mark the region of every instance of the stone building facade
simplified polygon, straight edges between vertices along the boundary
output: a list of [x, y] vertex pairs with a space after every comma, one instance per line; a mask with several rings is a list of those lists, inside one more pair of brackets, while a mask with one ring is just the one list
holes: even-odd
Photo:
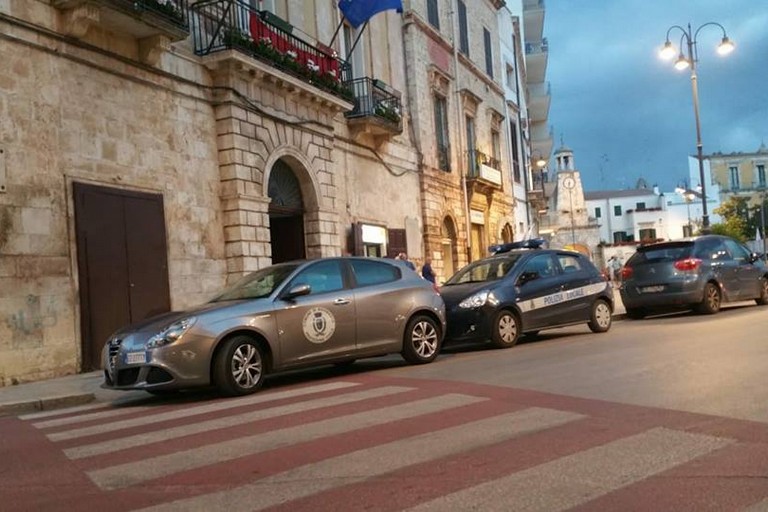
[[505, 93], [500, 81], [501, 69], [499, 52], [497, 12], [505, 2], [487, 0], [439, 2], [423, 0], [404, 1], [403, 26], [406, 68], [411, 71], [408, 76], [408, 93], [416, 139], [421, 155], [421, 193], [425, 252], [438, 276], [438, 282], [446, 279], [467, 262], [487, 255], [487, 246], [500, 241], [512, 241], [515, 223], [505, 118]]
[[[181, 309], [206, 300], [244, 273], [284, 259], [338, 255], [344, 252], [382, 256], [399, 249], [421, 258], [423, 184], [408, 111], [401, 18], [394, 11], [376, 16], [350, 56], [352, 70], [334, 52], [345, 58], [358, 33], [346, 26], [329, 46], [340, 18], [334, 1], [279, 0], [260, 2], [210, 1], [190, 9], [184, 0], [169, 3], [152, 0], [0, 0], [0, 61], [10, 73], [0, 73], [0, 385], [99, 368], [99, 347], [115, 328], [169, 309]], [[354, 77], [353, 87], [343, 87], [345, 77]]]

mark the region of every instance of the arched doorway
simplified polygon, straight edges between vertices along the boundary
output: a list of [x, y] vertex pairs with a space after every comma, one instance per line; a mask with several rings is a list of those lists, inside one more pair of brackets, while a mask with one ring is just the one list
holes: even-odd
[[291, 168], [282, 160], [277, 160], [269, 174], [268, 195], [270, 199], [269, 210], [271, 248], [273, 264], [291, 260], [302, 259], [306, 257], [304, 230], [304, 205], [299, 181]]
[[503, 243], [508, 243], [513, 242], [514, 238], [514, 232], [512, 226], [508, 223], [506, 223], [503, 228], [502, 233], [502, 239]]
[[446, 216], [441, 227], [441, 245], [443, 266], [442, 273], [442, 278], [447, 279], [456, 272], [458, 265], [458, 252], [456, 231], [455, 226], [451, 218]]

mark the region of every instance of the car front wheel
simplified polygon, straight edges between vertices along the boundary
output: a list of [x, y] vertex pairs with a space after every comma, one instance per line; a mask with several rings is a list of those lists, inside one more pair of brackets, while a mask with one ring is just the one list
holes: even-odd
[[518, 342], [520, 335], [521, 327], [517, 316], [512, 312], [507, 310], [503, 310], [497, 313], [493, 326], [492, 341], [493, 346], [497, 348], [511, 348]]
[[588, 325], [591, 331], [597, 333], [607, 332], [610, 328], [612, 324], [612, 312], [609, 304], [605, 300], [599, 299], [594, 302], [592, 308], [590, 318]]
[[248, 336], [240, 335], [225, 341], [223, 346], [218, 351], [215, 358], [212, 375], [214, 384], [221, 393], [230, 396], [246, 395], [257, 391], [263, 383], [265, 372], [265, 358], [263, 350], [255, 340]]
[[710, 282], [705, 285], [702, 303], [697, 304], [696, 311], [703, 314], [715, 314], [720, 310], [721, 304], [721, 293], [719, 287], [715, 284]]
[[437, 357], [440, 347], [441, 338], [439, 325], [435, 320], [428, 316], [424, 315], [417, 315], [410, 320], [406, 327], [403, 343], [402, 356], [406, 361], [412, 364], [423, 364], [431, 362]]

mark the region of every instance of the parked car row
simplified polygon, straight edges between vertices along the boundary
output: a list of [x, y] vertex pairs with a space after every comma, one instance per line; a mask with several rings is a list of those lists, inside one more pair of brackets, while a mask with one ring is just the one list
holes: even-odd
[[[513, 347], [523, 334], [534, 335], [541, 330], [586, 323], [593, 332], [606, 332], [611, 328], [614, 300], [612, 287], [585, 256], [571, 251], [542, 249], [531, 243], [494, 246], [494, 255], [467, 265], [438, 289], [398, 260], [346, 257], [277, 264], [249, 274], [208, 303], [186, 311], [168, 313], [122, 329], [108, 339], [103, 350], [104, 387], [123, 390], [142, 389], [157, 395], [185, 388], [213, 386], [226, 395], [241, 395], [257, 391], [268, 374], [322, 364], [347, 364], [357, 359], [398, 353], [411, 364], [428, 364], [438, 356], [444, 341], [480, 342], [489, 340], [497, 348]], [[657, 298], [667, 297], [673, 303], [693, 303], [706, 312], [715, 312], [722, 300], [754, 298], [761, 304], [768, 302], [768, 276], [763, 265], [748, 253], [742, 254], [726, 239], [706, 237], [693, 241], [653, 245], [639, 250], [624, 267], [625, 281], [621, 293], [630, 316], [640, 317], [648, 307], [662, 304]], [[739, 255], [732, 262], [726, 256]]]

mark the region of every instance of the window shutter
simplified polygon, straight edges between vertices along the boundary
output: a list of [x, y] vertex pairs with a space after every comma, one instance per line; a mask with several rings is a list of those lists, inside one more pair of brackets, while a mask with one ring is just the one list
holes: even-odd
[[362, 236], [362, 223], [352, 223], [351, 229], [348, 236], [348, 243], [347, 245], [349, 253], [354, 256], [364, 256], [364, 250]]
[[458, 0], [458, 6], [460, 38], [460, 51], [469, 58], [469, 49], [468, 30], [466, 6], [462, 0]]
[[483, 28], [484, 36], [484, 41], [485, 57], [486, 71], [489, 76], [493, 79], [493, 58], [491, 42], [491, 35], [487, 28]]
[[387, 257], [393, 258], [401, 252], [407, 253], [406, 229], [388, 229], [388, 238]]

